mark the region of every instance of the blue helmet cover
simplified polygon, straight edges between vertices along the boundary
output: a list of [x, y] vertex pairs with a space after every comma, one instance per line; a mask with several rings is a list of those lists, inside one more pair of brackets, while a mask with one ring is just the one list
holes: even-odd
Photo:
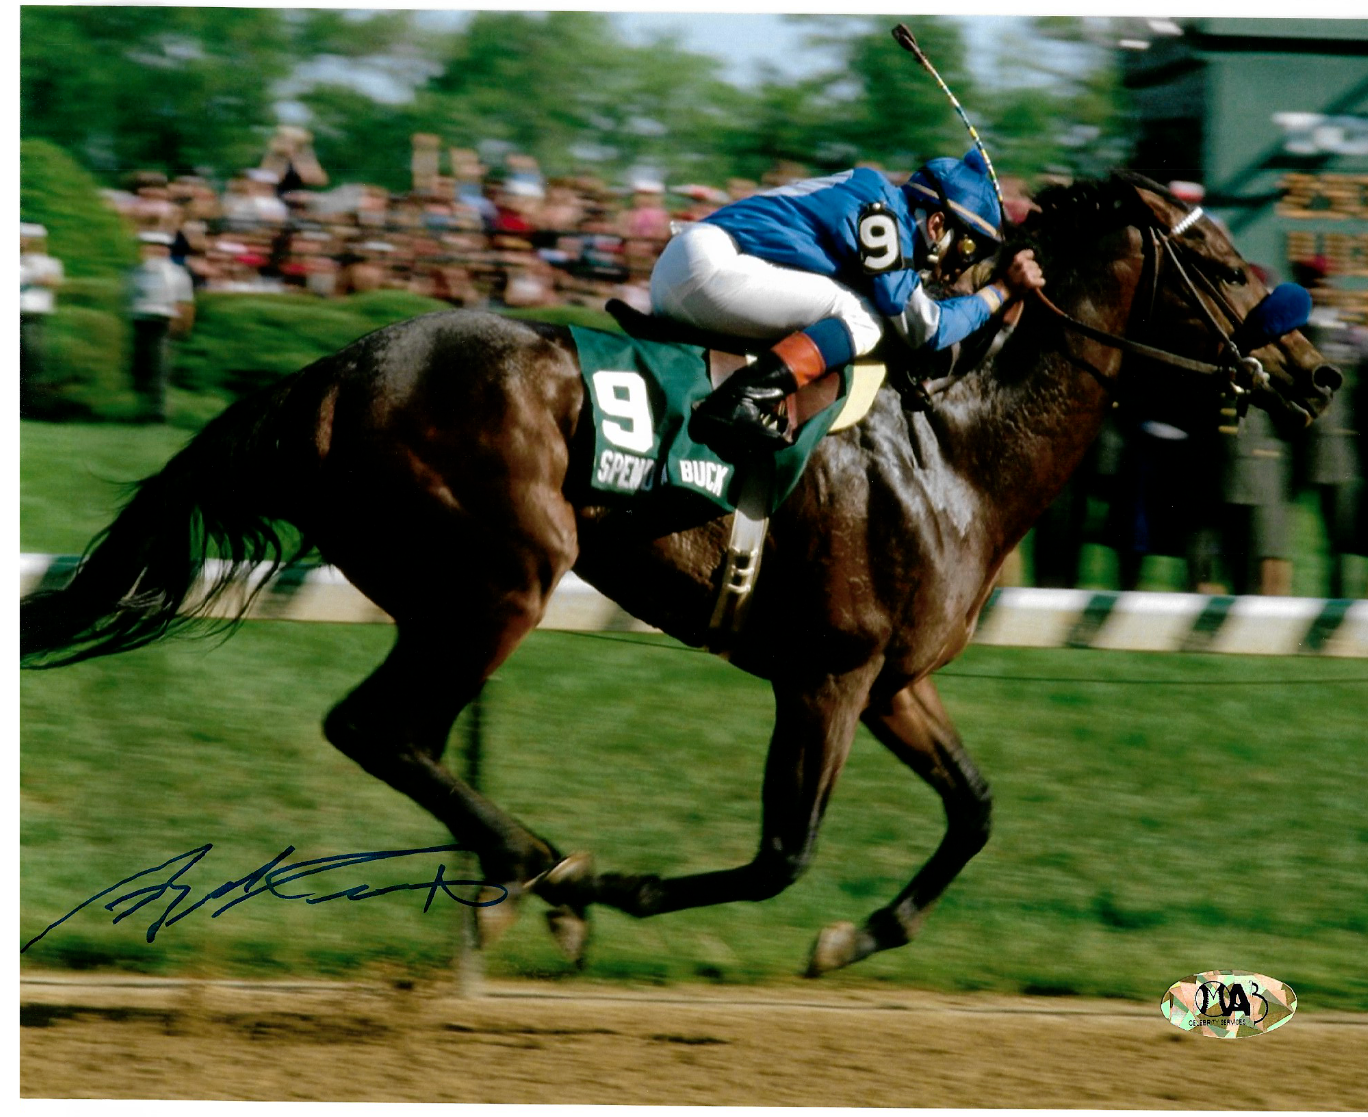
[[1238, 329], [1233, 339], [1242, 352], [1250, 352], [1306, 325], [1310, 316], [1312, 305], [1310, 294], [1305, 288], [1293, 283], [1283, 283], [1270, 292], [1250, 313]]
[[945, 157], [931, 160], [914, 174], [903, 187], [912, 208], [949, 208], [950, 215], [978, 235], [1001, 242], [1001, 212], [993, 185], [981, 154], [975, 147], [961, 160]]

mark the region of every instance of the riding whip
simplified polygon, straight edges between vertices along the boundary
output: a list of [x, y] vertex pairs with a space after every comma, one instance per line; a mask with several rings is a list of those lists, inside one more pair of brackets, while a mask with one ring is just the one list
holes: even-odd
[[899, 23], [892, 31], [893, 36], [900, 46], [909, 51], [924, 69], [933, 77], [947, 97], [967, 129], [973, 142], [983, 159], [1001, 209], [1005, 213], [1006, 209], [1002, 191], [992, 163], [976, 129], [970, 121], [960, 103], [921, 48], [909, 28], [904, 24]]

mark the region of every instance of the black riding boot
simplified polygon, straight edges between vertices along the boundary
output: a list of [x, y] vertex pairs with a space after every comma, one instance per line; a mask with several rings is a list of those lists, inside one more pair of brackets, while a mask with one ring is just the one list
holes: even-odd
[[740, 369], [696, 406], [689, 430], [693, 438], [710, 446], [725, 456], [762, 450], [776, 452], [792, 444], [786, 418], [778, 411], [785, 398], [799, 388], [798, 379], [787, 363], [773, 350], [768, 350], [747, 367]]

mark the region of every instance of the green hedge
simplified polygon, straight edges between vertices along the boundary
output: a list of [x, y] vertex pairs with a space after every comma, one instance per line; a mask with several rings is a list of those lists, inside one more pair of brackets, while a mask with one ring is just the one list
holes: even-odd
[[195, 326], [190, 336], [176, 347], [174, 381], [184, 389], [234, 398], [280, 376], [296, 370], [385, 324], [444, 308], [444, 303], [399, 292], [378, 292], [337, 300], [324, 300], [305, 295], [277, 295], [210, 293], [197, 298]]
[[64, 306], [53, 316], [48, 326], [46, 372], [43, 394], [45, 410], [55, 418], [78, 417], [122, 418], [132, 413], [136, 402], [128, 374], [128, 327], [121, 315], [83, 306]]
[[[450, 309], [446, 303], [399, 291], [378, 291], [338, 300], [322, 300], [303, 295], [204, 294], [197, 302], [197, 322], [192, 335], [177, 348], [175, 381], [187, 390], [234, 398], [302, 367], [385, 325], [434, 311]], [[612, 328], [612, 320], [606, 314], [581, 308], [559, 307], [529, 312], [515, 312], [512, 316]]]
[[61, 148], [44, 140], [24, 140], [20, 150], [21, 220], [43, 224], [48, 230], [48, 253], [62, 261], [67, 277], [116, 277], [138, 260], [135, 233], [101, 197], [97, 181]]

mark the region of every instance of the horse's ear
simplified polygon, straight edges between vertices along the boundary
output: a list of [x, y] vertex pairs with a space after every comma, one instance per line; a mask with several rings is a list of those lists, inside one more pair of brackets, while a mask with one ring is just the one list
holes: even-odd
[[1166, 198], [1164, 189], [1150, 179], [1132, 172], [1120, 172], [1114, 179], [1124, 186], [1118, 193], [1118, 207], [1130, 223], [1139, 227], [1156, 224], [1166, 226], [1172, 223], [1173, 203]]

